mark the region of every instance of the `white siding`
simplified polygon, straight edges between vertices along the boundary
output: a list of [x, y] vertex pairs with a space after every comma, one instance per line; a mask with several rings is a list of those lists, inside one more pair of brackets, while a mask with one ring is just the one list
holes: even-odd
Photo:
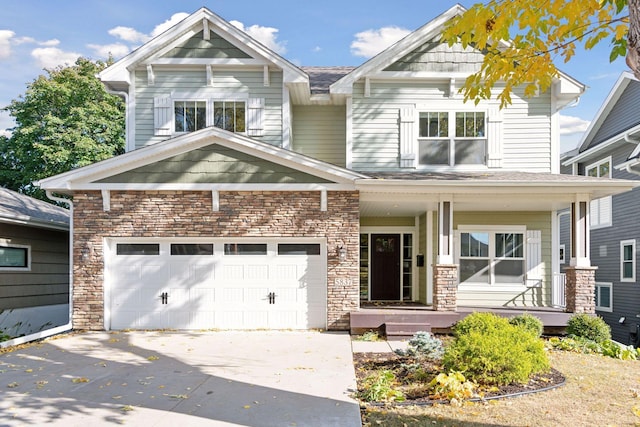
[[293, 150], [317, 159], [340, 166], [345, 166], [346, 125], [345, 106], [294, 106], [293, 111]]
[[282, 142], [282, 72], [270, 72], [270, 86], [264, 87], [263, 75], [262, 71], [213, 70], [212, 75], [213, 86], [207, 84], [207, 76], [205, 68], [200, 69], [184, 70], [164, 70], [154, 67], [155, 83], [152, 87], [148, 85], [146, 69], [141, 69], [135, 72], [136, 104], [136, 112], [135, 129], [136, 136], [135, 147], [139, 148], [159, 142], [168, 137], [154, 136], [154, 113], [153, 108], [154, 98], [169, 95], [173, 92], [194, 92], [200, 90], [218, 93], [245, 94], [251, 98], [265, 98], [264, 125], [264, 131], [263, 136], [256, 138], [261, 141], [280, 146]]

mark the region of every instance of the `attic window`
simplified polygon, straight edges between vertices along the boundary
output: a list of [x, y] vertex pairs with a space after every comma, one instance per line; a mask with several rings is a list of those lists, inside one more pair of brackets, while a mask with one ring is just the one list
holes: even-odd
[[246, 104], [242, 101], [214, 101], [214, 126], [232, 132], [238, 132], [240, 133], [245, 132], [245, 114]]
[[174, 101], [175, 130], [177, 132], [192, 132], [206, 127], [206, 101]]

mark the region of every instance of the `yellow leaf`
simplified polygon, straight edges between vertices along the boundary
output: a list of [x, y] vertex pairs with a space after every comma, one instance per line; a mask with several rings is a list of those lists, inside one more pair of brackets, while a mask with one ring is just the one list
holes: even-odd
[[159, 359], [159, 357], [154, 355], [147, 357], [147, 360], [152, 361], [160, 360]]
[[244, 405], [243, 408], [246, 409], [250, 409], [251, 407], [251, 405]]
[[74, 383], [86, 383], [90, 381], [88, 378], [84, 377], [81, 377], [77, 378], [73, 378], [71, 381]]

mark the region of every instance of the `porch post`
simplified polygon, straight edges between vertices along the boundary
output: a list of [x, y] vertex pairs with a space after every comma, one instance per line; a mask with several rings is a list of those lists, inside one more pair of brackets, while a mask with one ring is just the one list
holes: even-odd
[[565, 293], [567, 312], [578, 313], [595, 313], [595, 273], [597, 267], [591, 266], [590, 257], [590, 232], [589, 209], [589, 198], [585, 195], [578, 195], [575, 202], [571, 203], [571, 219], [570, 223], [571, 233], [571, 253], [570, 266], [565, 269], [566, 276]]
[[433, 277], [434, 291], [433, 306], [436, 311], [455, 311], [457, 304], [457, 286], [458, 282], [457, 273], [457, 266], [453, 261], [453, 219], [452, 196], [448, 196], [441, 199], [438, 206], [438, 251], [435, 265], [433, 269]]

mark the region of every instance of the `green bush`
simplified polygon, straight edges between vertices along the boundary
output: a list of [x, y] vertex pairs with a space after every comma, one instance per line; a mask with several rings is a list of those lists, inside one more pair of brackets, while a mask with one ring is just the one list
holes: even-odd
[[446, 348], [443, 363], [446, 371], [460, 371], [470, 380], [487, 385], [504, 385], [514, 383], [526, 383], [533, 374], [544, 372], [549, 369], [549, 361], [544, 348], [544, 342], [532, 331], [510, 324], [508, 320], [490, 313], [475, 313], [460, 321], [454, 328], [455, 340]]
[[428, 332], [420, 331], [415, 334], [408, 342], [408, 346], [406, 350], [396, 349], [395, 353], [401, 356], [408, 356], [432, 359], [437, 360], [441, 359], [444, 353], [442, 341]]
[[573, 315], [569, 320], [567, 325], [566, 332], [571, 336], [583, 338], [600, 343], [611, 339], [611, 334], [610, 327], [606, 324], [602, 318], [584, 313]]
[[512, 317], [509, 321], [511, 324], [532, 331], [538, 338], [542, 335], [544, 328], [542, 321], [537, 317], [527, 313], [523, 313], [523, 314]]

